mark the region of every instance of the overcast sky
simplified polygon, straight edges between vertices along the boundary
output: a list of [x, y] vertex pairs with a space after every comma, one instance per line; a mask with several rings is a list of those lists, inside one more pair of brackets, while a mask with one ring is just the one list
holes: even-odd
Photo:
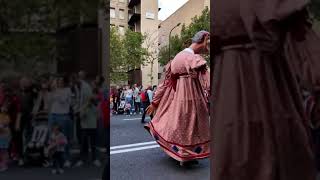
[[187, 2], [189, 0], [159, 0], [159, 6], [161, 9], [161, 11], [159, 11], [159, 18], [160, 20], [164, 20], [177, 10], [179, 8]]

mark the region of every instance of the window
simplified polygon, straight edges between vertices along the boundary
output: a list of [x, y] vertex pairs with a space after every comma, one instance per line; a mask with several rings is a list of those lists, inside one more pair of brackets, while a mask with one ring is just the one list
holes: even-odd
[[115, 8], [110, 8], [110, 16], [111, 18], [115, 18], [116, 17]]
[[124, 35], [125, 34], [125, 30], [124, 26], [119, 26], [119, 31], [120, 35]]
[[119, 12], [119, 18], [123, 20], [125, 19], [125, 16], [124, 9], [120, 9]]

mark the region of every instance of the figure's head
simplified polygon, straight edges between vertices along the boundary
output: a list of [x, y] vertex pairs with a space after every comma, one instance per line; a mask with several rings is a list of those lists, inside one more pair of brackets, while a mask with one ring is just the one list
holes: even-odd
[[192, 42], [191, 47], [194, 51], [196, 54], [203, 53], [207, 53], [209, 52], [210, 40], [210, 33], [206, 31], [200, 31], [196, 33], [192, 39]]

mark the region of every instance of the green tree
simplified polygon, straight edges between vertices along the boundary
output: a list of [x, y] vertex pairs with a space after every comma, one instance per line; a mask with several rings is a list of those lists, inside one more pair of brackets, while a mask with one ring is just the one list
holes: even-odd
[[147, 33], [143, 36], [145, 37], [144, 44], [144, 46], [146, 50], [146, 53], [144, 59], [145, 60], [143, 65], [150, 66], [150, 70], [148, 74], [148, 76], [150, 79], [149, 84], [154, 84], [154, 79], [157, 77], [154, 77], [154, 66], [155, 64], [158, 60], [158, 40], [157, 42], [158, 37], [158, 33], [155, 33], [158, 31], [155, 31], [151, 33]]
[[32, 0], [27, 0], [22, 3], [18, 0], [9, 0], [11, 1], [0, 0], [0, 49], [0, 60], [4, 65], [6, 61], [9, 64], [14, 64], [15, 66], [14, 70], [22, 72], [24, 71], [32, 73], [33, 72], [40, 69], [35, 68], [39, 61], [51, 63], [52, 59], [56, 56], [56, 40], [54, 36], [55, 24], [52, 13], [50, 10], [50, 1]]
[[170, 58], [169, 55], [169, 47], [167, 46], [161, 47], [159, 51], [159, 61], [160, 65], [165, 65], [178, 53], [184, 48], [182, 39], [178, 36], [177, 35], [170, 38]]
[[320, 19], [320, 1], [318, 0], [311, 0], [310, 9], [312, 14], [315, 19], [319, 21]]
[[47, 70], [42, 68], [34, 68], [41, 64], [50, 64], [59, 58], [59, 54], [56, 48], [60, 45], [57, 39], [56, 32], [63, 26], [76, 25], [80, 25], [84, 23], [95, 22], [97, 18], [97, 9], [99, 5], [98, 0], [91, 0], [93, 1], [84, 0], [24, 0], [22, 4], [20, 0], [0, 0], [0, 60], [2, 65], [13, 66], [15, 71], [32, 73], [36, 71]]
[[123, 41], [123, 43], [125, 51], [124, 56], [125, 54], [125, 60], [127, 67], [128, 70], [138, 69], [144, 64], [146, 60], [145, 58], [147, 54], [148, 53], [146, 48], [143, 47], [143, 44], [146, 37], [141, 34], [142, 33], [132, 31], [131, 29], [127, 29], [124, 36]]
[[163, 66], [167, 64], [169, 60], [170, 59], [168, 53], [169, 55], [168, 47], [166, 46], [162, 47], [159, 49], [159, 61], [158, 59], [159, 64]]
[[[159, 62], [162, 66], [163, 65], [167, 64], [169, 60], [171, 60], [174, 56], [185, 48], [185, 43], [189, 41], [190, 41], [191, 36], [192, 38], [196, 32], [203, 30], [210, 31], [210, 12], [208, 8], [207, 7], [201, 12], [203, 13], [199, 16], [194, 16], [196, 17], [192, 18], [192, 22], [187, 26], [183, 23], [180, 35], [181, 36], [174, 36], [170, 38], [170, 55], [171, 57], [169, 59], [169, 50], [168, 46], [165, 46], [160, 49], [159, 56]], [[210, 58], [207, 55], [206, 58], [209, 61]]]
[[117, 84], [128, 80], [128, 76], [127, 72], [131, 70], [140, 69], [141, 65], [146, 65], [148, 62], [149, 57], [150, 59], [149, 53], [147, 48], [143, 47], [143, 43], [145, 42], [146, 36], [142, 35], [141, 33], [135, 32], [127, 28], [124, 35], [119, 35], [119, 29], [111, 26], [110, 35], [110, 78], [111, 82]]
[[188, 26], [183, 25], [181, 32], [181, 36], [182, 42], [188, 41], [187, 40], [191, 37], [193, 37], [196, 32], [203, 30], [210, 31], [210, 12], [207, 6], [202, 12], [203, 13], [199, 16], [195, 16], [192, 20], [191, 24]]
[[118, 32], [118, 28], [112, 27], [111, 26], [110, 33], [110, 82], [115, 84], [123, 82], [128, 80], [127, 70], [126, 63], [125, 54], [125, 50], [124, 45], [120, 36]]

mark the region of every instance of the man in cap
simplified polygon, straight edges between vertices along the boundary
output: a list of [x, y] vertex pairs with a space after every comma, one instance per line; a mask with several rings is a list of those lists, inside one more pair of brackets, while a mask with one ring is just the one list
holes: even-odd
[[178, 161], [180, 165], [193, 164], [196, 160], [209, 157], [210, 152], [209, 125], [209, 120], [207, 103], [208, 101], [207, 93], [209, 86], [209, 78], [207, 69], [206, 60], [198, 54], [208, 52], [208, 41], [211, 35], [206, 31], [199, 31], [192, 39], [192, 43], [190, 47], [177, 54], [174, 59], [167, 64], [164, 81], [160, 84], [155, 93], [152, 100], [152, 104], [148, 107], [147, 111], [149, 115], [154, 114], [152, 121], [148, 123], [145, 127], [155, 139], [162, 148], [169, 156]]

